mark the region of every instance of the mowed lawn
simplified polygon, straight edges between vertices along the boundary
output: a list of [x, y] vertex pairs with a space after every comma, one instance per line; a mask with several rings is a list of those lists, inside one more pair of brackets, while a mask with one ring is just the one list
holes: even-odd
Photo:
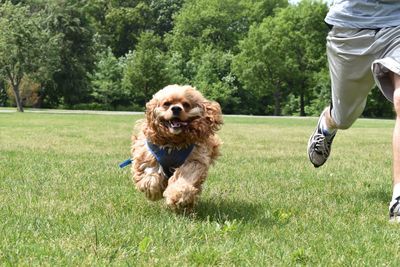
[[119, 169], [117, 164], [129, 157], [130, 136], [135, 121], [144, 116], [134, 115], [35, 114], [0, 113], [0, 264], [6, 266], [27, 265], [88, 266], [280, 266], [297, 265], [346, 266], [385, 265], [396, 266], [400, 265], [399, 241], [400, 225], [388, 223], [388, 205], [391, 195], [392, 136], [393, 120], [359, 120], [350, 130], [339, 132], [335, 140], [331, 157], [325, 166], [316, 169], [309, 163], [306, 151], [307, 142], [318, 118], [271, 118], [226, 116], [224, 125], [219, 133], [223, 142], [222, 155], [210, 171], [200, 202], [195, 213], [189, 216], [174, 214], [165, 208], [162, 201], [149, 203], [141, 193], [136, 191], [131, 181], [129, 168]]

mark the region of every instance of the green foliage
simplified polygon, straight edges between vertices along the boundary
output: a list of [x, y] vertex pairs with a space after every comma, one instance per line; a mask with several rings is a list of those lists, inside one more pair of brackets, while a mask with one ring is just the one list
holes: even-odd
[[276, 9], [283, 8], [287, 7], [289, 5], [287, 0], [254, 0], [250, 1], [246, 0], [241, 0], [241, 1], [245, 7], [249, 10], [248, 15], [248, 19], [250, 23], [250, 24], [255, 23], [261, 23], [264, 18], [271, 16], [273, 16]]
[[43, 50], [49, 53], [54, 50], [49, 44], [54, 44], [57, 39], [49, 37], [49, 32], [42, 28], [41, 16], [42, 14], [30, 12], [28, 7], [19, 5], [14, 5], [7, 1], [5, 4], [0, 5], [0, 73], [10, 79], [10, 82], [19, 82], [25, 73], [33, 74], [38, 72], [44, 64], [51, 60], [47, 53], [41, 56]]
[[286, 68], [290, 73], [285, 79], [288, 83], [290, 90], [299, 100], [298, 105], [299, 112], [298, 114], [302, 116], [306, 115], [305, 110], [306, 104], [309, 100], [310, 93], [313, 86], [313, 77], [315, 73], [326, 67], [325, 44], [325, 40], [327, 32], [327, 28], [323, 20], [327, 12], [327, 7], [325, 3], [313, 1], [303, 0], [299, 5], [286, 8], [278, 12], [276, 16], [280, 23], [280, 28], [282, 35], [283, 47], [286, 51], [286, 56], [284, 62]]
[[196, 73], [193, 80], [194, 85], [200, 89], [207, 98], [220, 102], [224, 113], [234, 113], [234, 109], [240, 101], [237, 95], [238, 88], [236, 78], [231, 72], [231, 66], [233, 55], [228, 52], [224, 52], [214, 49], [210, 46], [200, 47], [194, 50], [190, 63], [194, 68]]
[[[286, 102], [285, 100], [282, 109], [282, 115], [287, 116], [299, 115], [300, 114], [299, 109], [299, 98], [292, 93], [289, 93], [286, 98]], [[325, 104], [326, 106], [326, 103]]]
[[191, 84], [191, 80], [187, 77], [191, 77], [193, 76], [194, 68], [189, 60], [187, 62], [179, 52], [171, 52], [170, 50], [170, 52], [166, 54], [166, 71], [171, 83], [174, 84]]
[[164, 35], [172, 30], [174, 26], [173, 16], [179, 12], [185, 0], [158, 0], [156, 1], [151, 1], [150, 8], [152, 11], [153, 18], [152, 19], [152, 25], [151, 29], [160, 36], [164, 36]]
[[375, 87], [370, 93], [368, 97], [366, 107], [363, 113], [363, 116], [373, 118], [394, 118], [395, 116], [393, 105], [390, 101], [387, 100], [378, 87], [375, 86]]
[[[209, 98], [219, 102], [225, 113], [236, 113], [270, 115], [318, 115], [330, 101], [330, 84], [325, 51], [325, 40], [328, 29], [322, 21], [328, 10], [325, 1], [303, 0], [294, 5], [285, 0], [128, 0], [89, 0], [85, 1], [45, 0], [0, 0], [0, 8], [6, 12], [0, 19], [0, 71], [14, 90], [26, 75], [26, 91], [36, 91], [38, 105], [44, 107], [124, 109], [141, 109], [154, 92], [171, 83], [194, 85]], [[373, 117], [392, 117], [392, 106], [375, 91], [371, 91], [364, 115]], [[17, 75], [9, 76], [5, 70], [8, 65]], [[12, 65], [7, 60], [22, 62]], [[20, 56], [13, 56], [17, 50]]]
[[[325, 66], [324, 44], [325, 36], [323, 17], [327, 10], [326, 5], [310, 1], [302, 1], [298, 6], [289, 6], [276, 12], [275, 16], [265, 18], [261, 24], [252, 26], [246, 38], [241, 41], [240, 48], [241, 52], [236, 57], [234, 61], [234, 71], [242, 82], [245, 89], [261, 97], [273, 99], [274, 107], [273, 115], [281, 115], [281, 104], [288, 92], [292, 93], [291, 101], [294, 97], [299, 99], [299, 108], [291, 107], [291, 111], [300, 110], [300, 115], [305, 115], [304, 109], [307, 95], [311, 84], [310, 78], [314, 72], [319, 70]], [[290, 111], [286, 108], [285, 112]]]
[[174, 24], [172, 18], [180, 9], [185, 0], [160, 0], [158, 1], [114, 1], [108, 2], [102, 1], [103, 5], [98, 5], [98, 8], [91, 12], [102, 18], [98, 25], [99, 30], [103, 33], [106, 44], [111, 47], [116, 56], [123, 56], [130, 51], [134, 50], [139, 40], [140, 35], [144, 32], [148, 31], [152, 31], [156, 34], [161, 37], [166, 33], [172, 30]]
[[288, 71], [282, 63], [285, 59], [286, 51], [282, 45], [281, 31], [275, 18], [269, 17], [264, 20], [260, 25], [255, 25], [251, 27], [246, 38], [241, 41], [240, 46], [241, 51], [235, 58], [233, 64], [233, 70], [242, 82], [245, 90], [259, 98], [270, 98], [275, 102], [274, 115], [280, 115], [281, 98], [286, 84], [284, 77], [288, 76]]
[[128, 92], [124, 90], [121, 83], [124, 66], [124, 63], [122, 59], [117, 59], [112, 52], [109, 47], [106, 51], [102, 52], [97, 56], [100, 60], [96, 63], [96, 67], [94, 73], [91, 78], [92, 88], [92, 96], [95, 101], [102, 104], [115, 107], [119, 105], [127, 104]]
[[136, 49], [130, 53], [126, 55], [125, 67], [123, 71], [122, 85], [123, 89], [129, 92], [131, 99], [142, 106], [149, 100], [150, 100], [153, 94], [165, 86], [168, 82], [165, 60], [165, 55], [160, 48], [162, 46], [162, 42], [160, 38], [152, 32], [143, 32], [140, 36]]
[[59, 48], [59, 53], [61, 60], [57, 70], [52, 72], [52, 79], [46, 82], [46, 101], [52, 104], [58, 104], [62, 101], [65, 105], [73, 105], [88, 100], [88, 96], [91, 90], [90, 86], [89, 73], [91, 73], [94, 67], [95, 58], [94, 41], [94, 31], [81, 1], [57, 1], [52, 2], [48, 10], [48, 24], [49, 30], [52, 34], [61, 36], [61, 40]]
[[54, 70], [54, 67], [58, 65], [59, 60], [59, 56], [56, 52], [59, 44], [59, 35], [51, 35], [49, 31], [44, 26], [45, 18], [43, 14], [38, 12], [34, 13], [30, 12], [29, 6], [15, 5], [8, 1], [0, 5], [0, 75], [5, 76], [13, 89], [14, 94], [19, 111], [23, 111], [22, 103], [20, 97], [19, 87], [25, 75], [29, 75], [31, 78], [40, 80], [43, 77], [47, 77], [48, 70]]
[[171, 50], [179, 52], [187, 59], [195, 48], [201, 45], [211, 45], [216, 48], [223, 50], [234, 50], [238, 42], [248, 29], [249, 23], [246, 15], [249, 10], [245, 8], [242, 2], [234, 0], [188, 0], [182, 8], [175, 18], [175, 24], [172, 33], [167, 39]]
[[328, 68], [324, 68], [319, 72], [314, 73], [312, 77], [311, 76], [313, 86], [310, 91], [312, 95], [311, 100], [305, 109], [306, 114], [314, 116], [319, 116], [322, 110], [327, 106], [328, 106], [331, 101], [331, 83]]
[[[176, 17], [173, 31], [166, 39], [170, 49], [179, 60], [176, 68], [180, 77], [185, 77], [189, 82], [194, 84], [209, 97], [220, 102], [225, 113], [250, 112], [261, 113], [254, 110], [254, 103], [251, 107], [241, 104], [242, 101], [248, 104], [247, 99], [254, 97], [255, 93], [244, 89], [241, 83], [246, 84], [242, 79], [238, 79], [232, 68], [233, 56], [239, 51], [238, 44], [248, 31], [250, 25], [261, 18], [251, 16], [256, 12], [260, 15], [267, 16], [272, 15], [275, 7], [287, 5], [287, 1], [255, 1], [251, 2], [226, 0], [222, 1], [210, 0], [187, 1], [180, 12]], [[249, 79], [254, 81], [253, 77]]]
[[117, 56], [122, 56], [134, 49], [139, 37], [141, 33], [145, 29], [148, 22], [146, 18], [148, 18], [151, 11], [147, 4], [143, 3], [140, 3], [134, 7], [113, 7], [108, 10], [105, 19], [105, 27], [106, 33], [110, 38], [110, 45]]

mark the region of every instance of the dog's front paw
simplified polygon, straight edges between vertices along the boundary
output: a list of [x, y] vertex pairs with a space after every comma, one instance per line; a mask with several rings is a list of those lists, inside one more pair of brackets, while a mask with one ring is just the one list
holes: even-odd
[[164, 178], [157, 174], [153, 173], [154, 174], [147, 174], [140, 180], [136, 183], [136, 186], [138, 190], [145, 193], [145, 195], [148, 199], [153, 201], [161, 199], [163, 197], [163, 193], [166, 187], [166, 183]]
[[189, 184], [176, 182], [168, 186], [163, 195], [165, 196], [167, 206], [171, 209], [177, 212], [186, 211], [190, 212], [193, 208], [196, 203], [199, 191], [198, 189], [193, 186]]

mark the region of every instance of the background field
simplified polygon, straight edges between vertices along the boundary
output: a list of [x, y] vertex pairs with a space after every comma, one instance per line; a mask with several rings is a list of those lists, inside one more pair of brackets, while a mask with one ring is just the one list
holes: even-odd
[[134, 123], [141, 115], [104, 115], [5, 113], [0, 115], [0, 263], [4, 265], [70, 265], [176, 266], [199, 265], [245, 266], [290, 265], [398, 265], [400, 261], [398, 246], [399, 225], [388, 223], [388, 204], [391, 194], [391, 135], [394, 122], [390, 120], [360, 120], [349, 130], [338, 133], [333, 149], [333, 153], [326, 166], [316, 169], [307, 161], [306, 144], [317, 118], [284, 118], [226, 117], [220, 135], [224, 142], [221, 158], [211, 170], [200, 202], [193, 216], [176, 215], [165, 209], [162, 202], [150, 203], [132, 185], [128, 168], [120, 170], [116, 164], [129, 157], [130, 134]]

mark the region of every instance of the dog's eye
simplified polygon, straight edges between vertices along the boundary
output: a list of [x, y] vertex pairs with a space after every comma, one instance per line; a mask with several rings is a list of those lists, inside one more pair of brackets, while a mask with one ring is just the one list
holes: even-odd
[[166, 107], [168, 107], [172, 104], [169, 102], [164, 102], [163, 106]]
[[187, 102], [183, 102], [182, 104], [185, 109], [190, 109], [190, 104]]

